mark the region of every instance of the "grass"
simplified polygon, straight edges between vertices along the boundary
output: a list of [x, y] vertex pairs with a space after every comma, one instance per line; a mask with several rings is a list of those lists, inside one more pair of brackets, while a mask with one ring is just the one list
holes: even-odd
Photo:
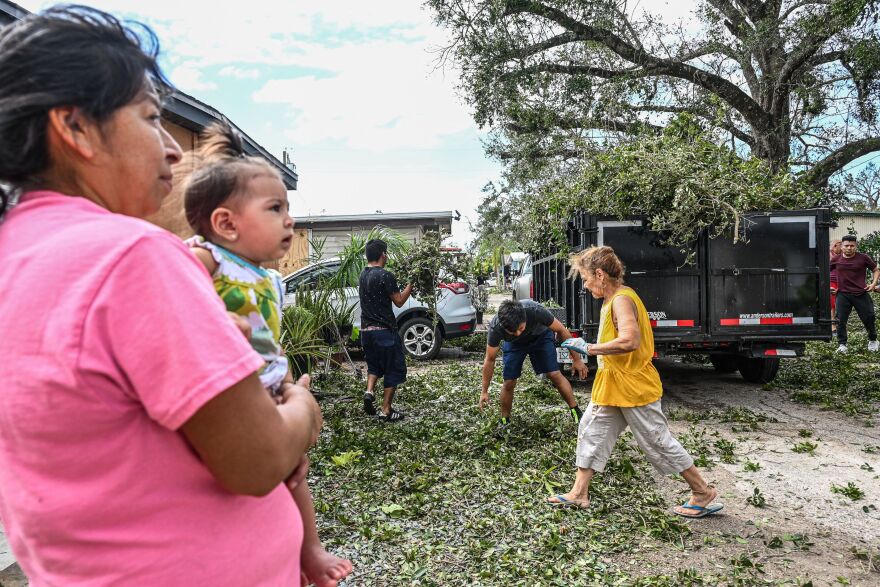
[[511, 431], [503, 441], [493, 434], [498, 415], [496, 406], [483, 416], [475, 407], [480, 387], [480, 373], [477, 367], [458, 363], [436, 366], [411, 378], [400, 388], [398, 406], [408, 411], [407, 419], [392, 426], [362, 415], [359, 399], [362, 384], [338, 374], [316, 382], [325, 393], [322, 403], [326, 424], [319, 445], [313, 451], [310, 478], [322, 538], [332, 551], [352, 558], [356, 571], [348, 585], [422, 585], [429, 586], [500, 585], [629, 585], [641, 586], [766, 585], [761, 565], [749, 552], [711, 566], [708, 572], [685, 568], [666, 574], [651, 574], [650, 565], [637, 565], [636, 571], [626, 571], [614, 563], [653, 549], [698, 549], [686, 522], [671, 514], [671, 505], [660, 495], [646, 460], [627, 435], [620, 440], [604, 473], [596, 475], [592, 490], [593, 507], [588, 511], [554, 509], [543, 502], [547, 496], [568, 490], [573, 479], [576, 430], [553, 387], [525, 372], [517, 389]]

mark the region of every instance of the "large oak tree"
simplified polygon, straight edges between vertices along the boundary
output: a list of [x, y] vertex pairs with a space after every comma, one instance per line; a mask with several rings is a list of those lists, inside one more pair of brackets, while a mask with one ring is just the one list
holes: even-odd
[[736, 152], [767, 161], [773, 170], [793, 169], [813, 186], [825, 186], [830, 176], [861, 156], [880, 150], [877, 107], [880, 59], [875, 0], [705, 0], [695, 5], [695, 19], [670, 25], [648, 11], [631, 12], [624, 0], [427, 0], [438, 23], [450, 30], [452, 42], [442, 56], [453, 59], [463, 73], [461, 90], [473, 107], [477, 122], [497, 130], [489, 149], [495, 154], [535, 174], [534, 161], [551, 161], [556, 172], [595, 146], [606, 146], [618, 137], [658, 132], [671, 118], [682, 113], [692, 113], [719, 142], [727, 142]]

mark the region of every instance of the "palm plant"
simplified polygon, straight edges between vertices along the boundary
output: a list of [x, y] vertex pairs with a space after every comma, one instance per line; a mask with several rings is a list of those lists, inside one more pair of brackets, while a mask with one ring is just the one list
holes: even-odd
[[393, 265], [403, 258], [410, 249], [411, 245], [403, 235], [389, 228], [382, 226], [376, 226], [366, 233], [355, 233], [350, 235], [350, 240], [339, 254], [341, 263], [340, 268], [329, 285], [334, 288], [356, 287], [359, 276], [366, 265], [365, 248], [367, 241], [374, 239], [381, 239], [387, 244], [390, 263]]
[[323, 358], [326, 345], [321, 336], [321, 331], [326, 325], [326, 318], [317, 315], [301, 305], [293, 305], [285, 308], [282, 315], [280, 344], [284, 350], [295, 378], [307, 373]]

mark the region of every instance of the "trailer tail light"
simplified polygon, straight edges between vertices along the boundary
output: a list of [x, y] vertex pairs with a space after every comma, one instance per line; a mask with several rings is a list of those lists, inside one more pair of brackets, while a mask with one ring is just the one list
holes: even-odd
[[652, 327], [655, 328], [659, 327], [663, 328], [670, 327], [695, 327], [695, 320], [651, 320], [650, 322]]
[[809, 316], [803, 317], [769, 317], [747, 318], [724, 318], [720, 319], [720, 326], [755, 326], [778, 325], [793, 325], [814, 324], [814, 318]]
[[529, 298], [534, 300], [534, 278], [530, 281]]
[[441, 282], [438, 286], [438, 288], [443, 289], [447, 289], [455, 294], [465, 294], [469, 292], [469, 287], [467, 283], [461, 282], [457, 282], [447, 283]]
[[794, 357], [798, 356], [797, 355], [796, 351], [789, 349], [766, 349], [764, 352], [765, 357], [766, 356]]

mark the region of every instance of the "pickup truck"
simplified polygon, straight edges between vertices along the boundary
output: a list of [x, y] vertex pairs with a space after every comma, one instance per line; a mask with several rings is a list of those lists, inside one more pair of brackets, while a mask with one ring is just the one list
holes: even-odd
[[[596, 245], [610, 245], [626, 266], [625, 282], [639, 293], [651, 318], [657, 355], [691, 353], [707, 354], [716, 371], [724, 373], [739, 371], [748, 382], [767, 383], [776, 376], [781, 358], [802, 356], [806, 340], [831, 341], [831, 323], [828, 244], [831, 219], [828, 209], [751, 213], [745, 217], [745, 238], [734, 244], [731, 234], [710, 238], [704, 232], [691, 247], [691, 257], [677, 248], [664, 245], [662, 236], [646, 227], [646, 218], [611, 218], [581, 212], [568, 222], [566, 235], [570, 252]], [[563, 307], [565, 326], [592, 341], [597, 337], [600, 302], [583, 290], [581, 280], [568, 280], [568, 260], [553, 249], [532, 254], [533, 298], [540, 302], [552, 301]], [[568, 360], [568, 352], [559, 352], [560, 363]]]

